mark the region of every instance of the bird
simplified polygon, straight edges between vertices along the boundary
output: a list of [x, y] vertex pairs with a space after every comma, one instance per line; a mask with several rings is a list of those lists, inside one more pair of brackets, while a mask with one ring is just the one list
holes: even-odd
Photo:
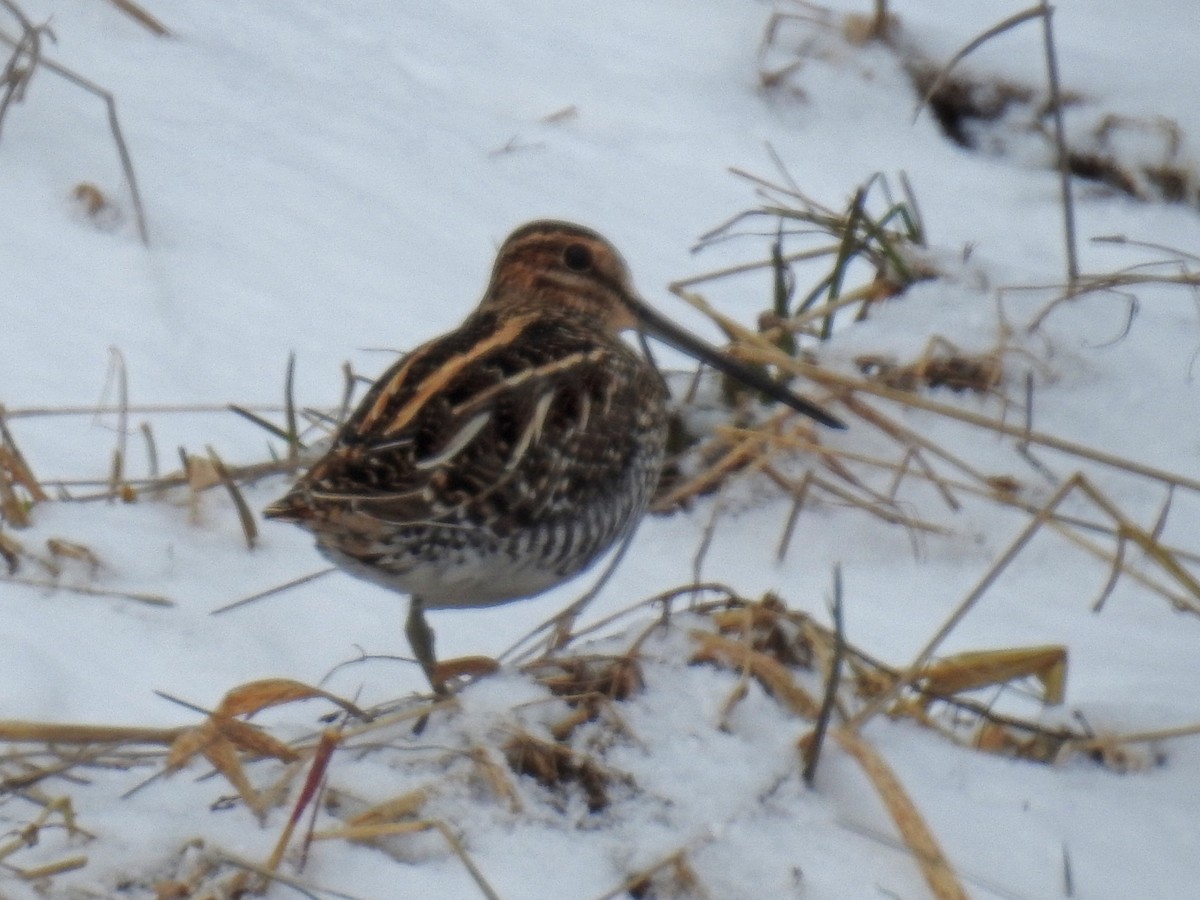
[[482, 299], [458, 327], [399, 358], [375, 382], [335, 435], [328, 450], [264, 515], [311, 531], [320, 552], [347, 573], [410, 596], [405, 635], [436, 696], [450, 693], [440, 672], [425, 610], [494, 606], [537, 595], [583, 572], [636, 528], [654, 493], [663, 459], [668, 425], [668, 389], [658, 369], [621, 336], [636, 328], [831, 428], [845, 428], [841, 420], [757, 370], [726, 355], [655, 311], [635, 291], [629, 268], [613, 244], [592, 229], [566, 221], [538, 220], [517, 227], [500, 246]]

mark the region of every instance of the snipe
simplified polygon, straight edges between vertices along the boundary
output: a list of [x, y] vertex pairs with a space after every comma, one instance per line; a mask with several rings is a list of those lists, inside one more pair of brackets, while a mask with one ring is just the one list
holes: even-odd
[[320, 551], [346, 571], [412, 597], [405, 633], [436, 693], [445, 693], [424, 609], [495, 605], [532, 596], [580, 573], [637, 525], [656, 486], [664, 449], [667, 393], [659, 373], [619, 336], [635, 327], [831, 427], [844, 427], [835, 417], [675, 326], [644, 304], [635, 292], [624, 260], [610, 243], [592, 230], [564, 222], [536, 221], [518, 228], [503, 242], [481, 303], [457, 329], [405, 355], [380, 377], [338, 433], [330, 450], [265, 515], [297, 524], [313, 533]]

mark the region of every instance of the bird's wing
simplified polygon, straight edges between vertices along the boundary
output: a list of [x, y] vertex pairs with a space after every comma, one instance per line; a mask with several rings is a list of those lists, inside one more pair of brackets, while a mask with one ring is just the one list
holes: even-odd
[[394, 524], [458, 522], [517, 528], [595, 500], [620, 482], [628, 467], [641, 464], [646, 442], [661, 440], [663, 387], [642, 360], [619, 340], [598, 341], [595, 335], [544, 317], [479, 317], [455, 332], [422, 347], [400, 361], [378, 380], [339, 434], [333, 448], [269, 514], [298, 520], [349, 511]]

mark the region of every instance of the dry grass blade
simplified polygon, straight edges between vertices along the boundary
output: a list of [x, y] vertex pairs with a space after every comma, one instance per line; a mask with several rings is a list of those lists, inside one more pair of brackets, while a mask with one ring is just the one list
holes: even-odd
[[525, 808], [509, 770], [495, 758], [491, 749], [484, 746], [475, 746], [469, 751], [469, 755], [476, 769], [494, 796], [503, 801], [509, 811], [514, 814], [521, 814]]
[[[25, 882], [39, 882], [50, 877], [83, 868], [88, 864], [88, 856], [73, 856], [35, 868], [17, 868], [16, 872]], [[25, 846], [24, 841], [21, 846]]]
[[692, 569], [692, 580], [697, 583], [701, 582], [704, 561], [711, 546], [716, 530], [718, 520], [723, 514], [726, 508], [727, 502], [725, 489], [728, 482], [722, 482], [719, 486], [698, 546], [693, 556]]
[[288, 460], [293, 463], [297, 461], [301, 447], [294, 399], [295, 353], [291, 352], [289, 356], [285, 380], [285, 410], [286, 432], [288, 447]]
[[1169, 255], [1173, 262], [1189, 261], [1194, 262], [1200, 262], [1200, 256], [1182, 249], [1159, 243], [1132, 239], [1122, 234], [1094, 236], [1090, 239], [1092, 243], [1101, 244], [1111, 244], [1149, 249], [1162, 252]]
[[348, 361], [343, 363], [342, 368], [344, 379], [344, 386], [342, 400], [333, 424], [337, 425], [345, 421], [348, 417], [352, 408], [353, 397], [358, 382], [358, 378], [353, 371], [351, 365]]
[[858, 508], [891, 525], [900, 525], [911, 531], [945, 535], [951, 533], [946, 527], [907, 515], [893, 497], [879, 494], [865, 485], [837, 461], [839, 457], [854, 458], [854, 454], [844, 451], [832, 451], [806, 440], [775, 435], [768, 437], [773, 444], [808, 450], [820, 456], [825, 465], [855, 489], [850, 490], [817, 475], [810, 470], [805, 472], [799, 484], [794, 484], [770, 465], [762, 466], [763, 472], [795, 501], [786, 521], [777, 552], [777, 558], [783, 559], [802, 501], [819, 490], [850, 507]]
[[[26, 418], [86, 416], [97, 417], [125, 412], [130, 415], [189, 415], [222, 414], [229, 412], [230, 404], [131, 404], [126, 407], [102, 405], [71, 405], [4, 408], [4, 417], [10, 420]], [[277, 413], [285, 411], [282, 406], [263, 404], [259, 405], [241, 405], [241, 408], [260, 413]]]
[[72, 560], [86, 566], [90, 577], [94, 578], [105, 568], [105, 564], [95, 552], [85, 545], [59, 538], [47, 538], [46, 547], [54, 564], [54, 573], [56, 577], [61, 571], [60, 562], [66, 560]]
[[[237, 787], [244, 797], [254, 794], [245, 778], [237, 753], [241, 752], [256, 757], [269, 757], [285, 762], [295, 762], [299, 757], [294, 750], [256, 727], [225, 715], [215, 713], [198, 727], [186, 730], [174, 743], [168, 756], [166, 767], [169, 772], [180, 769], [198, 754], [203, 755]], [[256, 801], [248, 800], [250, 807], [261, 813]]]
[[109, 590], [81, 585], [62, 584], [56, 581], [30, 578], [19, 576], [0, 576], [0, 582], [51, 591], [62, 591], [87, 596], [121, 599], [125, 599], [154, 606], [171, 607], [175, 605], [174, 601], [160, 595], [126, 591]]
[[[341, 900], [366, 900], [364, 898], [328, 888], [314, 886], [297, 878], [275, 871], [223, 850], [215, 850], [210, 853], [215, 861], [239, 869], [243, 872], [257, 876], [265, 883], [277, 883], [288, 887], [313, 900], [319, 900], [321, 896], [337, 898]], [[229, 884], [213, 893], [201, 895], [206, 899], [242, 897], [251, 892], [247, 885], [240, 880], [233, 884]]]
[[167, 37], [171, 36], [170, 30], [156, 18], [132, 0], [108, 0], [112, 5], [156, 36], [161, 37]]
[[1054, 128], [1055, 145], [1057, 152], [1057, 167], [1059, 173], [1068, 287], [1073, 289], [1079, 279], [1079, 270], [1073, 196], [1071, 178], [1071, 162], [1067, 147], [1063, 110], [1063, 100], [1060, 84], [1057, 55], [1055, 47], [1052, 15], [1053, 9], [1046, 0], [1040, 0], [1039, 5], [1043, 27], [1043, 43], [1046, 65], [1050, 107]]
[[347, 822], [351, 827], [377, 825], [397, 822], [417, 815], [432, 793], [429, 789], [417, 789], [374, 805], [348, 818]]
[[1041, 4], [1021, 11], [1010, 16], [987, 29], [972, 39], [952, 56], [940, 69], [920, 98], [913, 114], [914, 124], [923, 109], [929, 106], [932, 99], [944, 85], [950, 73], [959, 62], [975, 50], [993, 38], [1031, 19], [1048, 16], [1047, 10]]
[[673, 282], [670, 288], [682, 290], [732, 275], [744, 274], [783, 265], [817, 259], [834, 254], [837, 250], [837, 243], [812, 249], [784, 254], [777, 259], [773, 256], [766, 259], [731, 266], [706, 272]]
[[[667, 897], [683, 897], [707, 900], [712, 896], [704, 887], [687, 859], [688, 851], [695, 848], [684, 847], [628, 876], [616, 887], [596, 897], [595, 900], [614, 900], [619, 897], [656, 897], [661, 895]], [[670, 875], [670, 884], [659, 884], [656, 876], [669, 869]]]
[[41, 487], [24, 457], [7, 425], [9, 413], [0, 405], [0, 484], [20, 487], [29, 493], [31, 500], [36, 503], [50, 499]]
[[[1116, 523], [1116, 536], [1119, 541], [1129, 540], [1136, 544], [1150, 560], [1156, 562], [1163, 571], [1170, 576], [1190, 595], [1182, 609], [1188, 611], [1200, 613], [1200, 583], [1180, 561], [1179, 556], [1160, 543], [1157, 538], [1163, 524], [1161, 516], [1153, 531], [1148, 531], [1129, 520], [1127, 516], [1081, 473], [1076, 473], [1066, 484], [1079, 490]], [[1122, 559], [1119, 553], [1112, 557], [1114, 579], [1123, 570]]]
[[249, 409], [235, 404], [229, 404], [228, 409], [232, 412], [244, 418], [273, 435], [291, 444], [292, 437], [287, 430], [278, 426]]
[[968, 895], [916, 807], [890, 767], [860, 736], [846, 729], [836, 728], [831, 733], [839, 745], [855, 759], [868, 777], [888, 810], [902, 837], [919, 866], [934, 896], [940, 900], [967, 900]]
[[300, 759], [300, 753], [262, 730], [234, 717], [252, 715], [262, 710], [282, 704], [318, 697], [330, 700], [353, 714], [365, 715], [353, 705], [324, 691], [287, 679], [267, 679], [242, 685], [228, 692], [217, 709], [210, 713], [200, 725], [182, 731], [172, 744], [165, 766], [167, 772], [179, 770], [198, 755], [203, 756], [233, 785], [248, 808], [263, 819], [273, 801], [269, 795], [254, 789], [245, 773], [242, 756], [277, 759], [285, 763], [293, 763]]
[[730, 473], [740, 470], [761, 455], [764, 444], [763, 436], [756, 432], [749, 432], [725, 451], [718, 460], [706, 469], [654, 501], [653, 511], [664, 511], [672, 509], [692, 498], [715, 490]]
[[253, 715], [266, 709], [284, 704], [311, 699], [325, 699], [356, 718], [369, 720], [369, 714], [352, 703], [327, 691], [291, 679], [272, 678], [247, 683], [227, 691], [217, 711], [228, 716]]
[[1060, 645], [958, 653], [932, 662], [925, 668], [922, 678], [924, 690], [933, 695], [948, 695], [1006, 683], [1029, 676], [1036, 678], [1043, 686], [1043, 702], [1048, 705], [1058, 705], [1064, 701], [1067, 665], [1067, 649]]
[[577, 786], [582, 792], [589, 811], [597, 814], [610, 806], [609, 786], [614, 777], [591, 757], [563, 743], [543, 739], [527, 731], [522, 730], [509, 739], [502, 749], [510, 767], [516, 773], [530, 776], [549, 789], [559, 789], [569, 785]]
[[151, 482], [159, 480], [159, 464], [157, 447], [153, 432], [152, 425], [148, 422], [143, 422], [140, 426], [146, 447], [146, 452], [149, 465], [149, 478]]
[[186, 729], [180, 728], [154, 728], [127, 726], [104, 726], [30, 722], [17, 720], [0, 720], [0, 741], [13, 742], [30, 742], [54, 744], [134, 744], [138, 743], [169, 744], [176, 740]]
[[794, 486], [788, 485], [788, 489], [793, 498], [793, 502], [780, 537], [776, 552], [776, 561], [781, 564], [785, 559], [791, 543], [795, 527], [799, 519], [799, 515], [804, 505], [811, 482], [811, 472], [805, 472], [799, 484]]
[[[587, 635], [602, 632], [637, 611], [661, 604], [663, 608], [663, 619], [665, 623], [672, 601], [684, 595], [696, 597], [703, 593], [713, 592], [732, 600], [738, 596], [728, 585], [712, 582], [687, 585], [671, 589], [649, 598], [637, 601], [603, 618], [572, 634], [572, 638], [576, 640]], [[522, 661], [534, 655], [538, 648], [526, 649], [536, 637], [555, 627], [560, 620], [562, 613], [557, 613], [537, 626], [501, 653], [497, 659], [501, 661], [511, 659]]]
[[470, 856], [462, 843], [446, 824], [440, 821], [434, 820], [431, 824], [441, 834], [468, 872], [487, 900], [500, 900], [499, 896], [488, 882]]
[[973, 483], [992, 485], [988, 475], [945, 447], [927, 438], [916, 430], [905, 427], [895, 420], [883, 414], [857, 396], [844, 396], [843, 402], [855, 415], [877, 428], [904, 448], [905, 452], [924, 450], [932, 456], [945, 462], [964, 475]]
[[[72, 856], [32, 868], [20, 867], [11, 860], [17, 852], [39, 844], [43, 832], [60, 828], [64, 829], [71, 838], [95, 839], [94, 835], [79, 828], [70, 798], [66, 797], [57, 798], [34, 801], [43, 803], [43, 808], [34, 819], [20, 828], [12, 839], [0, 844], [0, 865], [13, 872], [27, 882], [36, 881], [84, 867], [88, 860], [86, 856]], [[62, 821], [51, 821], [55, 818]]]
[[168, 773], [178, 771], [199, 755], [205, 759], [235, 788], [243, 802], [260, 820], [264, 820], [270, 808], [283, 800], [278, 791], [259, 791], [251, 784], [244, 767], [243, 757], [254, 759], [269, 758], [286, 763], [295, 763], [301, 758], [298, 752], [260, 729], [220, 711], [215, 711], [198, 726], [184, 730], [171, 745], [164, 769]]
[[[179, 471], [154, 479], [131, 479], [124, 482], [130, 493], [122, 493], [122, 499], [136, 499], [137, 489], [157, 493], [178, 487], [188, 487], [193, 494], [192, 501], [194, 512], [198, 513], [198, 495], [222, 484], [210, 460], [206, 457], [189, 457], [182, 447], [178, 449], [182, 466]], [[231, 477], [240, 483], [247, 484], [272, 475], [287, 473], [292, 470], [292, 465], [274, 458], [273, 461], [226, 467]], [[47, 486], [57, 486], [64, 489], [75, 487], [89, 487], [106, 488], [102, 493], [72, 494], [58, 498], [77, 503], [87, 503], [109, 499], [108, 480], [82, 479], [56, 479], [43, 482]]]
[[500, 900], [499, 896], [491, 886], [454, 832], [444, 823], [438, 820], [419, 820], [398, 822], [375, 822], [352, 825], [343, 828], [316, 832], [313, 836], [314, 840], [347, 840], [359, 842], [371, 842], [387, 837], [412, 834], [433, 830], [439, 833], [460, 861], [476, 885], [487, 900]]
[[[1125, 559], [1123, 552], [1126, 542], [1120, 535], [1117, 528], [1109, 528], [1097, 523], [1061, 515], [1056, 513], [1048, 524], [1057, 533], [1096, 558], [1110, 564], [1110, 578], [1091, 607], [1094, 612], [1101, 611], [1110, 593], [1121, 576], [1127, 577], [1162, 597], [1174, 608], [1180, 611], [1200, 612], [1194, 601], [1183, 594], [1178, 593], [1133, 566], [1131, 562]], [[1118, 549], [1114, 552], [1078, 533], [1076, 528], [1112, 535], [1116, 540]], [[1187, 558], [1196, 563], [1194, 555], [1163, 544], [1161, 549], [1176, 559]], [[1032, 511], [1026, 504], [1013, 504], [1028, 511]]]
[[45, 26], [35, 26], [13, 0], [0, 0], [0, 4], [16, 19], [21, 29], [21, 37], [15, 41], [8, 41], [15, 50], [0, 72], [0, 131], [2, 131], [5, 116], [12, 104], [22, 102], [28, 86], [41, 58], [41, 39], [44, 32], [49, 33]]
[[[261, 821], [265, 821], [270, 805], [266, 797], [252, 785], [239, 755], [239, 750], [270, 756], [286, 761], [295, 761], [288, 758], [289, 749], [279, 743], [274, 748], [267, 746], [270, 739], [252, 726], [232, 720], [218, 722], [214, 720], [201, 729], [197, 737], [204, 737], [197, 750], [234, 788], [242, 801]], [[190, 746], [181, 739], [172, 749], [168, 771], [186, 764], [187, 759], [174, 766], [177, 746], [181, 753]]]
[[[0, 559], [4, 562], [8, 575], [14, 575], [20, 567], [20, 557], [25, 553], [20, 543], [0, 532]], [[0, 491], [0, 496], [4, 492]]]
[[123, 354], [117, 347], [109, 347], [109, 365], [102, 394], [107, 395], [111, 386], [115, 381], [117, 396], [116, 446], [113, 453], [109, 482], [110, 499], [114, 499], [121, 493], [124, 482], [124, 468], [127, 457], [127, 446], [129, 407], [127, 370]]
[[217, 475], [229, 494], [236, 508], [248, 549], [253, 550], [257, 544], [258, 531], [254, 516], [244, 498], [240, 490], [226, 467], [213, 448], [209, 446], [207, 450], [209, 458]]
[[[905, 458], [913, 460], [921, 470], [921, 474], [935, 486], [948, 508], [955, 513], [961, 509], [961, 504], [954, 495], [947, 481], [938, 475], [919, 448], [911, 448], [911, 452], [907, 453]], [[897, 480], [892, 486], [893, 492], [899, 489], [899, 472]], [[890, 494], [894, 498], [895, 494]]]
[[1088, 753], [1107, 743], [1147, 743], [1200, 735], [1200, 723], [1189, 725], [1143, 732], [1133, 732], [1102, 738], [1092, 737], [1070, 740], [1063, 745], [1066, 750], [1083, 753]]
[[915, 531], [920, 531], [932, 534], [949, 534], [948, 529], [940, 525], [911, 517], [896, 509], [888, 502], [871, 502], [827, 480], [814, 476], [812, 480], [812, 485], [849, 504], [860, 508], [889, 524], [900, 525]]
[[737, 668], [746, 672], [760, 682], [764, 689], [794, 713], [806, 719], [813, 720], [819, 716], [820, 706], [806, 690], [795, 682], [787, 667], [775, 659], [746, 645], [743, 641], [730, 639], [704, 631], [692, 630], [691, 636], [699, 646], [692, 657], [692, 663], [708, 663]]
[[46, 795], [29, 789], [48, 779], [63, 779], [68, 782], [84, 783], [88, 780], [81, 770], [88, 769], [127, 772], [140, 768], [156, 768], [165, 756], [165, 750], [143, 744], [148, 742], [133, 741], [127, 744], [105, 742], [74, 745], [60, 745], [48, 743], [41, 746], [9, 747], [0, 761], [10, 763], [19, 760], [20, 770], [0, 780], [0, 793], [21, 793], [25, 799], [40, 803], [47, 801]]
[[211, 611], [209, 615], [219, 615], [236, 609], [316, 580], [337, 571], [336, 567], [331, 566], [290, 580], [284, 583], [244, 597]]
[[831, 609], [835, 641], [826, 681], [826, 689], [813, 731], [802, 740], [801, 750], [804, 761], [802, 777], [806, 785], [813, 787], [817, 767], [828, 727], [836, 708], [836, 698], [842, 679], [842, 666], [846, 650], [843, 615], [841, 565], [835, 565]]
[[[19, 497], [14, 488], [14, 479], [12, 473], [12, 458], [2, 446], [0, 446], [0, 520], [8, 523], [15, 528], [24, 528], [29, 526], [30, 520], [27, 504]], [[6, 553], [5, 557], [9, 564], [10, 571], [16, 571], [15, 556]]]
[[[294, 383], [296, 358], [294, 352], [289, 354], [285, 375], [283, 412], [285, 425], [281, 427], [264, 418], [251, 409], [241, 405], [230, 404], [228, 409], [284, 441], [287, 447], [286, 459], [290, 467], [294, 468], [304, 447], [300, 438], [297, 410], [294, 399]], [[348, 364], [345, 364], [348, 378], [347, 387], [343, 399], [343, 412], [335, 421], [341, 421], [345, 414], [344, 410], [348, 405], [353, 383], [348, 372]], [[272, 407], [270, 411], [280, 411]]]
[[[149, 246], [149, 236], [144, 209], [131, 158], [118, 118], [115, 98], [111, 93], [88, 79], [61, 65], [39, 54], [31, 58], [29, 64], [45, 69], [101, 99], [105, 103], [109, 126], [130, 194], [139, 235], [144, 245]], [[18, 40], [0, 30], [0, 41], [19, 51], [28, 43], [28, 28]], [[15, 16], [17, 8], [10, 0], [0, 0]], [[17, 16], [24, 26], [28, 21], [22, 16]], [[5, 105], [0, 105], [1, 113]]]

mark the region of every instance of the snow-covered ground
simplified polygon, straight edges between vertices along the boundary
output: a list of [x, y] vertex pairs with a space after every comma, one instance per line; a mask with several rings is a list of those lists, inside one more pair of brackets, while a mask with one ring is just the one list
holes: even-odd
[[[829, 370], [852, 376], [861, 353], [914, 361], [934, 334], [980, 354], [1010, 340], [1003, 391], [1019, 402], [1032, 372], [1035, 429], [1194, 481], [1200, 462], [1200, 306], [1186, 287], [1146, 284], [1083, 297], [1055, 309], [1033, 335], [1026, 327], [1046, 305], [1064, 276], [1058, 186], [1042, 141], [1010, 113], [986, 142], [1006, 152], [974, 153], [948, 142], [928, 111], [913, 121], [915, 96], [895, 52], [878, 45], [855, 46], [811, 21], [784, 20], [769, 54], [758, 54], [770, 13], [806, 8], [747, 2], [433, 3], [146, 4], [173, 32], [159, 39], [106, 2], [22, 0], [21, 9], [53, 30], [42, 52], [113, 93], [145, 206], [151, 244], [142, 245], [102, 100], [40, 69], [0, 132], [0, 396], [14, 440], [43, 484], [108, 476], [118, 417], [22, 415], [20, 411], [118, 402], [110, 367], [119, 351], [132, 406], [192, 406], [192, 411], [132, 413], [125, 474], [145, 478], [150, 460], [138, 426], [150, 422], [163, 471], [210, 446], [230, 465], [266, 460], [267, 433], [230, 412], [195, 412], [197, 404], [280, 405], [288, 352], [296, 352], [295, 396], [301, 405], [332, 409], [341, 401], [343, 362], [374, 376], [400, 352], [456, 325], [479, 296], [499, 240], [531, 217], [574, 219], [600, 230], [622, 250], [646, 299], [715, 341], [717, 329], [665, 289], [678, 278], [767, 255], [768, 239], [727, 241], [692, 255], [697, 236], [759, 201], [731, 166], [778, 181], [768, 143], [806, 195], [838, 209], [872, 173], [908, 173], [940, 274], [843, 330], [817, 352]], [[591, 811], [578, 784], [557, 792], [508, 771], [515, 795], [489, 788], [478, 753], [507, 773], [502, 750], [520, 728], [543, 736], [564, 711], [531, 677], [509, 668], [464, 690], [460, 709], [435, 712], [421, 736], [401, 725], [334, 752], [317, 829], [331, 830], [354, 811], [435, 784], [419, 815], [445, 822], [500, 898], [624, 896], [623, 881], [682, 850], [687, 867], [640, 897], [924, 897], [929, 890], [872, 787], [845, 751], [827, 746], [812, 790], [801, 783], [796, 742], [812, 728], [753, 683], [726, 717], [738, 672], [687, 664], [694, 620], [678, 618], [641, 647], [644, 686], [576, 738], [610, 774], [605, 807]], [[204, 718], [156, 691], [211, 710], [231, 688], [261, 678], [316, 682], [358, 655], [405, 655], [403, 598], [337, 573], [217, 617], [212, 610], [325, 566], [299, 530], [261, 521], [259, 546], [248, 551], [231, 499], [218, 488], [191, 503], [183, 490], [130, 503], [38, 503], [29, 528], [0, 531], [28, 551], [17, 576], [44, 581], [48, 538], [87, 546], [101, 562], [62, 558], [60, 582], [112, 592], [101, 596], [0, 581], [0, 718], [45, 723], [192, 727]], [[980, 753], [906, 720], [875, 719], [862, 734], [895, 771], [973, 897], [1188, 898], [1200, 881], [1200, 736], [1134, 744], [1128, 773], [1075, 755], [1054, 766]], [[1028, 514], [975, 498], [953, 513], [932, 490], [904, 489], [899, 506], [942, 530], [919, 534], [827, 499], [806, 506], [784, 562], [774, 552], [792, 503], [762, 477], [733, 481], [699, 574], [753, 598], [768, 590], [825, 622], [833, 563], [843, 565], [846, 638], [875, 657], [903, 669], [1030, 521]], [[1200, 72], [1192, 0], [1066, 0], [1054, 14], [1071, 138], [1086, 151], [1112, 150], [1146, 186], [1160, 169], [1185, 172], [1191, 203], [1166, 204], [1077, 183], [1082, 269], [1102, 273], [1177, 256], [1159, 248], [1088, 241], [1107, 234], [1191, 253], [1200, 245], [1197, 205]], [[217, 852], [265, 864], [301, 784], [260, 822], [202, 760], [123, 797], [162, 766], [80, 768], [87, 780], [44, 778], [24, 787], [23, 743], [0, 746], [0, 897], [151, 897], [154, 881], [184, 878]], [[1043, 529], [960, 623], [938, 652], [1061, 644], [1070, 652], [1065, 706], [1045, 711], [1010, 692], [980, 695], [1017, 714], [1114, 735], [1200, 723], [1195, 681], [1200, 622], [1129, 576], [1092, 612], [1110, 577], [1107, 564]], [[989, 475], [1013, 476], [1035, 505], [1080, 469], [1139, 527], [1152, 531], [1167, 500], [1161, 542], [1197, 554], [1198, 491], [1035, 446], [1047, 475], [995, 434], [866, 396], [862, 398]], [[468, 898], [480, 889], [437, 831], [390, 837], [380, 846], [316, 840], [302, 869], [297, 837], [279, 869], [320, 896]], [[711, 496], [670, 517], [651, 517], [586, 616], [593, 620], [688, 581], [716, 501]], [[431, 614], [441, 656], [498, 653], [585, 590], [587, 578], [511, 607]], [[905, 48], [938, 61], [1025, 4], [934, 1], [898, 7]], [[961, 72], [1043, 90], [1040, 25], [1030, 21], [969, 57]], [[321, 686], [366, 707], [423, 688], [415, 665], [384, 658], [338, 668]], [[699, 288], [721, 311], [751, 327], [770, 299], [769, 275], [761, 272]], [[282, 741], [320, 730], [325, 702], [282, 705], [261, 718]], [[848, 454], [893, 451], [877, 429], [839, 407], [852, 427], [821, 439]], [[598, 650], [622, 653], [655, 616], [648, 610], [623, 620]], [[54, 811], [32, 847], [19, 837], [54, 797], [69, 797], [77, 833]], [[1000, 416], [1000, 401], [936, 392], [924, 396], [963, 411]], [[95, 184], [114, 208], [92, 218], [71, 197], [79, 183]], [[288, 480], [276, 475], [243, 488], [254, 511], [281, 494]], [[1168, 585], [1172, 575], [1128, 542], [1124, 561]], [[247, 769], [259, 789], [280, 777], [283, 765], [265, 760]], [[86, 861], [38, 882], [21, 874], [74, 857]], [[798, 60], [804, 63], [770, 91], [759, 76]], [[1067, 511], [1103, 521], [1093, 505], [1072, 498]], [[123, 594], [166, 596], [174, 605], [150, 605]], [[866, 13], [870, 4], [838, 0], [840, 12]], [[823, 273], [798, 267], [801, 292]], [[1195, 258], [1151, 271], [1177, 277]]]

